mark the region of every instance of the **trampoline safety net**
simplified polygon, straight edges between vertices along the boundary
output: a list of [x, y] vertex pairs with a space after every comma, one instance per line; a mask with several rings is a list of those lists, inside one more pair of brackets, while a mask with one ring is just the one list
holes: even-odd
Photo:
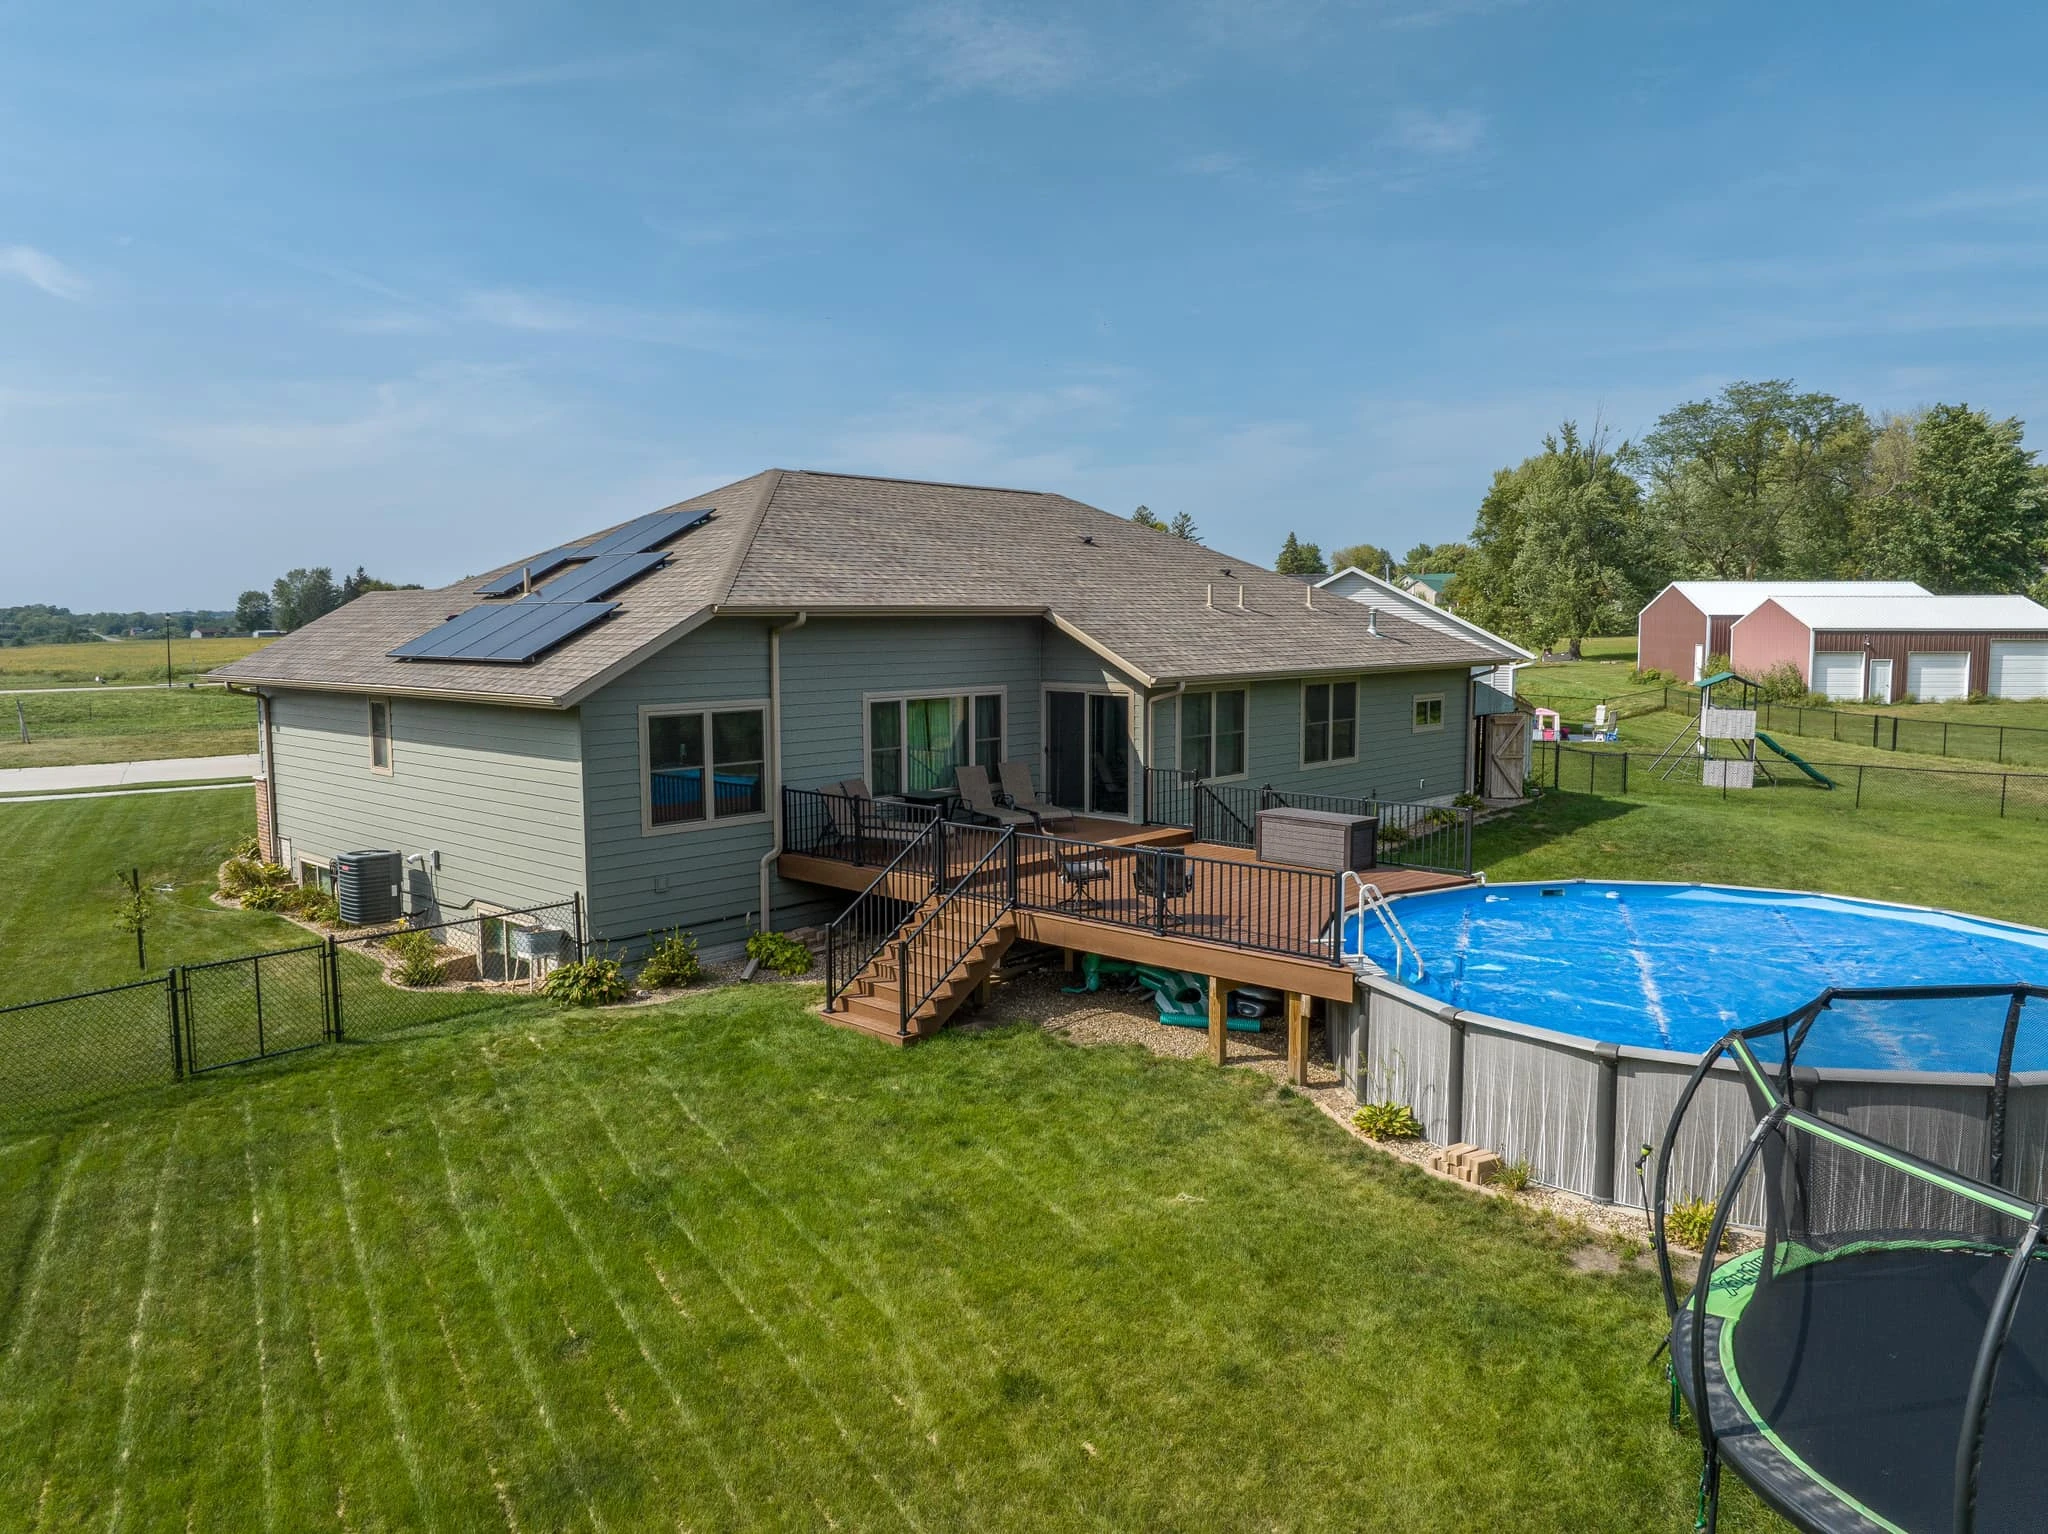
[[[1725, 1052], [1748, 1080], [1756, 1123], [1717, 1203], [1714, 1231], [1690, 1295], [1676, 1298], [1664, 1225], [1666, 1192], [1660, 1167], [1654, 1225], [1672, 1318], [1673, 1376], [1701, 1434], [1706, 1521], [1711, 1527], [1724, 1463], [1796, 1527], [1817, 1531], [1952, 1532], [2048, 1527], [2048, 1284], [2040, 1241], [2048, 1210], [2031, 1199], [1821, 1118], [1793, 1102], [1792, 1046], [1768, 1064], [1736, 1033], [1707, 1055], [1693, 1083]], [[1666, 1133], [1666, 1156], [1692, 1094], [1688, 1088]], [[1761, 1222], [1739, 1230], [1730, 1218], [1739, 1209]]]

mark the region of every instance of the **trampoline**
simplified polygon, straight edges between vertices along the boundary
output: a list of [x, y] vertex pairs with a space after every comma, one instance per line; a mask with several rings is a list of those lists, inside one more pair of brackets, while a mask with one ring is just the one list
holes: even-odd
[[[1765, 1502], [1800, 1529], [1836, 1534], [1917, 1534], [2042, 1528], [2048, 1521], [2048, 1291], [2041, 1241], [2048, 1208], [2005, 1188], [2005, 1100], [2014, 1042], [2025, 1002], [2048, 991], [2022, 986], [1830, 991], [1786, 1018], [1731, 1033], [1707, 1053], [1675, 1107], [1659, 1153], [1652, 1224], [1669, 1313], [1674, 1396], [1690, 1409], [1702, 1442], [1702, 1527], [1715, 1526], [1721, 1466], [1732, 1468]], [[1987, 1116], [1989, 1180], [1978, 1180], [1816, 1115], [1800, 1104], [1797, 1059], [1811, 1029], [1835, 1007], [2000, 1000], [2008, 1004]], [[1721, 1191], [1700, 1273], [1689, 1296], [1678, 1298], [1666, 1236], [1670, 1165], [1699, 1083], [1723, 1054], [1735, 1060], [1748, 1085], [1756, 1122]], [[1755, 1221], [1740, 1252], [1718, 1250], [1738, 1211]]]

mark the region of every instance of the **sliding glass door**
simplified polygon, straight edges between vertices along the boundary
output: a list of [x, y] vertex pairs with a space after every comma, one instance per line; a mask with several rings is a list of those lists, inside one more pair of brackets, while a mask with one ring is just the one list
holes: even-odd
[[1046, 795], [1053, 803], [1089, 813], [1122, 817], [1130, 811], [1129, 699], [1123, 695], [1075, 690], [1049, 690], [1045, 696]]

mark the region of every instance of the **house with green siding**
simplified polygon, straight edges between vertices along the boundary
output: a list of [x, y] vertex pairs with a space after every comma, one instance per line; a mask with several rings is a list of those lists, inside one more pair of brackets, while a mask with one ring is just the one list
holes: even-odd
[[305, 879], [321, 879], [339, 852], [387, 848], [404, 854], [409, 909], [447, 917], [580, 897], [587, 932], [613, 941], [679, 925], [709, 944], [828, 919], [848, 902], [848, 890], [789, 876], [784, 824], [792, 796], [862, 780], [876, 801], [935, 802], [962, 764], [1027, 763], [1040, 797], [1102, 826], [1160, 823], [1166, 797], [1198, 784], [1221, 804], [1230, 793], [1443, 805], [1475, 784], [1472, 671], [1514, 658], [1490, 640], [1355, 601], [1053, 494], [776, 469], [437, 590], [372, 592], [213, 675], [260, 699], [260, 820], [266, 852]]

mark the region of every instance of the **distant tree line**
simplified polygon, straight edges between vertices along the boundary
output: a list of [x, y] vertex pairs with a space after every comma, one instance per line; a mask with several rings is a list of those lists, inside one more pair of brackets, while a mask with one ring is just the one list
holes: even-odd
[[421, 589], [417, 584], [400, 585], [370, 576], [361, 565], [337, 584], [331, 567], [293, 568], [275, 580], [269, 592], [253, 588], [240, 594], [233, 615], [236, 630], [252, 632], [259, 629], [297, 630], [369, 591]]
[[1644, 602], [1673, 579], [1910, 579], [1941, 593], [2026, 591], [2048, 599], [2048, 473], [2023, 445], [2024, 423], [1953, 403], [1872, 419], [1860, 405], [1770, 380], [1732, 384], [1714, 398], [1689, 402], [1667, 412], [1639, 442], [1611, 444], [1598, 424], [1585, 433], [1569, 421], [1545, 439], [1541, 452], [1495, 474], [1448, 592], [1464, 615], [1534, 647], [1561, 645], [1574, 656], [1586, 634], [1625, 631]]
[[73, 613], [67, 608], [42, 603], [0, 608], [0, 647], [87, 642], [106, 636], [121, 637], [136, 629], [160, 634], [168, 618], [174, 632], [189, 633], [193, 627], [224, 626], [233, 615], [225, 611], [207, 610]]

